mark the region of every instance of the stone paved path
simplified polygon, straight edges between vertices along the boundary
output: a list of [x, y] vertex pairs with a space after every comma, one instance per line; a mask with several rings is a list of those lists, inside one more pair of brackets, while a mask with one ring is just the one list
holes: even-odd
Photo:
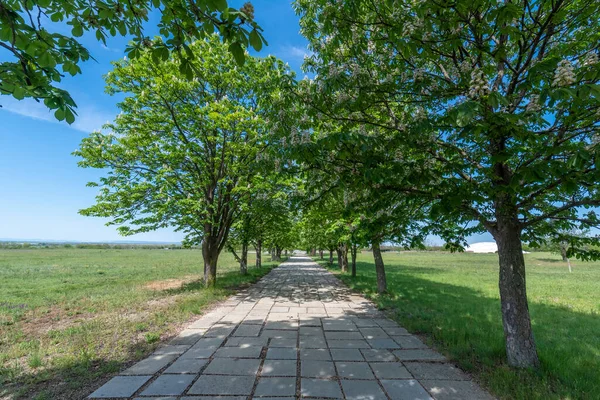
[[200, 318], [169, 343], [112, 379], [93, 393], [89, 398], [178, 399], [225, 399], [234, 400], [257, 399], [266, 400], [298, 398], [341, 398], [359, 400], [400, 399], [404, 400], [493, 399], [462, 372], [394, 322], [384, 317], [369, 301], [353, 293], [335, 277], [308, 258], [295, 257], [273, 270], [256, 284], [232, 297], [218, 308]]

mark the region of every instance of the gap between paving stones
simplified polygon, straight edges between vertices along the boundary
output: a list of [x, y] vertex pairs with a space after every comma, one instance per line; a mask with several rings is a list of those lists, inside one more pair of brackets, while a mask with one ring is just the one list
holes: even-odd
[[270, 272], [252, 286], [241, 291], [194, 322], [169, 343], [109, 381], [88, 398], [135, 399], [255, 399], [269, 400], [276, 397], [299, 398], [392, 399], [433, 399], [438, 400], [475, 399], [488, 400], [494, 398], [470, 380], [468, 376], [393, 321], [385, 317], [371, 302], [352, 292], [332, 274], [307, 257], [294, 257]]

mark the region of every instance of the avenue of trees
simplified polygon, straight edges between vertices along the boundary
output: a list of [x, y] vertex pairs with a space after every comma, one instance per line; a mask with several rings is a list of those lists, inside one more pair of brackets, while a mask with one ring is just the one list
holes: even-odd
[[[215, 284], [219, 254], [225, 249], [233, 252], [243, 274], [248, 270], [248, 251], [257, 251], [257, 268], [266, 249], [276, 261], [287, 250], [303, 248], [356, 275], [356, 249], [367, 247], [373, 251], [378, 293], [388, 292], [380, 246], [389, 242], [409, 248], [420, 248], [429, 234], [441, 237], [450, 250], [462, 250], [469, 235], [488, 232], [498, 244], [501, 309], [509, 365], [528, 369], [540, 366], [529, 313], [523, 243], [534, 246], [560, 243], [565, 258], [599, 259], [598, 238], [590, 233], [600, 226], [595, 210], [600, 204], [600, 18], [600, 2], [594, 0], [517, 2], [458, 0], [451, 2], [389, 0], [296, 0], [294, 6], [312, 54], [303, 63], [307, 78], [300, 80], [276, 57], [251, 57], [243, 52], [249, 44], [259, 51], [264, 41], [247, 5], [242, 11], [228, 8], [225, 1], [131, 3], [119, 12], [120, 2], [83, 5], [51, 0], [41, 4], [12, 2], [0, 5], [0, 45], [13, 53], [17, 61], [1, 64], [0, 93], [42, 100], [62, 118], [72, 121], [73, 101], [53, 84], [61, 79], [58, 69], [78, 74], [77, 62], [90, 56], [75, 39], [48, 33], [34, 19], [40, 13], [55, 21], [68, 21], [76, 38], [85, 30], [95, 31], [100, 41], [108, 34], [135, 35], [128, 60], [119, 61], [106, 79], [109, 92], [124, 96], [116, 121], [86, 138], [76, 152], [82, 167], [104, 169], [96, 204], [82, 211], [84, 215], [108, 217], [124, 236], [170, 226], [186, 234], [185, 245], [202, 245], [205, 285]], [[162, 10], [161, 35], [168, 39], [148, 39], [142, 35], [141, 24], [152, 8]]]

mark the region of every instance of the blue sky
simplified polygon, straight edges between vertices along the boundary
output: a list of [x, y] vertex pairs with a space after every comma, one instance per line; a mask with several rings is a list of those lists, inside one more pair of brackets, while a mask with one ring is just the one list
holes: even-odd
[[[115, 116], [117, 99], [104, 93], [104, 81], [102, 76], [111, 70], [110, 62], [123, 57], [127, 38], [111, 38], [105, 47], [90, 35], [82, 37], [82, 41], [97, 61], [90, 61], [82, 65], [83, 74], [75, 77], [66, 77], [60, 86], [69, 91], [77, 103], [79, 116], [73, 125], [57, 122], [44, 106], [32, 101], [17, 101], [7, 96], [0, 97], [0, 175], [0, 238], [94, 241], [131, 240], [166, 241], [180, 241], [183, 235], [165, 230], [123, 238], [111, 227], [106, 227], [104, 219], [79, 216], [78, 210], [93, 204], [96, 189], [84, 187], [88, 181], [97, 180], [101, 171], [77, 168], [77, 159], [70, 154], [78, 147], [80, 140]], [[256, 20], [262, 26], [269, 45], [262, 50], [259, 55], [273, 54], [287, 62], [299, 73], [303, 58], [307, 51], [305, 39], [300, 36], [298, 20], [289, 2], [281, 0], [253, 0]], [[244, 1], [230, 1], [230, 6], [239, 8]], [[154, 29], [148, 29], [149, 34], [153, 34]]]

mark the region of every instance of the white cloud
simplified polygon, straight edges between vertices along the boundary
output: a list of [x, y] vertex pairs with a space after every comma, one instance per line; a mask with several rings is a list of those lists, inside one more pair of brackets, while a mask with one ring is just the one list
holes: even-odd
[[31, 99], [25, 99], [20, 101], [3, 95], [2, 102], [2, 110], [27, 117], [48, 122], [63, 124], [72, 128], [86, 133], [90, 133], [95, 130], [101, 129], [102, 125], [114, 119], [114, 115], [98, 109], [96, 107], [87, 105], [79, 106], [76, 110], [77, 114], [75, 122], [70, 126], [64, 121], [58, 121], [54, 116], [54, 112], [50, 110], [42, 103], [38, 103]]
[[281, 47], [279, 51], [277, 52], [281, 58], [284, 59], [302, 60], [306, 57], [311, 55], [313, 53], [304, 47], [288, 45]]

